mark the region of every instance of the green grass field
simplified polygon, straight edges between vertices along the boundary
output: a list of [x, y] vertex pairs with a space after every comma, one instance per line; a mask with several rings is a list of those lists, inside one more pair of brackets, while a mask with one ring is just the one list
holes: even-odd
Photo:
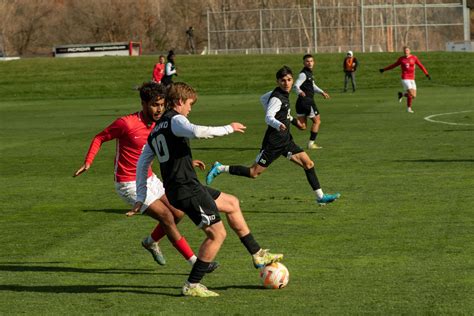
[[[406, 114], [404, 105], [397, 102], [396, 93], [400, 88], [399, 69], [379, 75], [377, 69], [393, 62], [399, 54], [358, 54], [361, 64], [357, 79], [360, 89], [355, 93], [342, 93], [342, 55], [324, 54], [317, 56], [316, 76], [318, 85], [330, 92], [331, 100], [316, 99], [323, 116], [318, 142], [324, 149], [310, 152], [325, 192], [342, 192], [341, 200], [325, 207], [318, 207], [302, 170], [280, 158], [257, 180], [221, 175], [212, 185], [219, 189], [237, 195], [253, 233], [262, 246], [285, 254], [284, 262], [290, 272], [290, 284], [283, 290], [266, 290], [260, 287], [258, 275], [245, 249], [231, 230], [217, 258], [222, 268], [204, 278], [203, 283], [221, 294], [219, 298], [203, 299], [180, 296], [180, 289], [190, 269], [166, 239], [161, 243], [169, 264], [158, 267], [139, 243], [153, 229], [154, 221], [144, 216], [124, 217], [128, 207], [116, 196], [113, 183], [114, 142], [104, 144], [91, 169], [79, 178], [72, 178], [72, 174], [82, 163], [92, 137], [117, 117], [139, 110], [139, 96], [131, 87], [149, 79], [156, 56], [133, 58], [31, 59], [0, 63], [0, 181], [0, 237], [0, 314], [160, 314], [173, 315], [196, 314], [242, 315], [409, 314], [471, 314], [474, 309], [474, 167], [474, 82], [472, 54], [422, 53], [418, 55], [433, 77], [431, 82], [418, 73], [418, 97], [414, 103], [415, 114]], [[301, 55], [278, 56], [178, 56], [179, 79], [193, 84], [200, 93], [199, 100], [189, 118], [196, 124], [219, 125], [239, 120], [248, 126], [246, 134], [192, 142], [194, 157], [211, 165], [216, 159], [225, 163], [251, 165], [257, 153], [266, 127], [258, 97], [275, 86], [274, 74], [281, 65], [288, 64], [296, 71], [300, 71]], [[203, 234], [186, 218], [179, 228], [196, 251], [203, 238]], [[296, 143], [306, 144], [308, 132], [293, 131]], [[428, 122], [424, 117], [446, 113], [431, 119], [445, 122]], [[206, 172], [197, 172], [203, 181]]]

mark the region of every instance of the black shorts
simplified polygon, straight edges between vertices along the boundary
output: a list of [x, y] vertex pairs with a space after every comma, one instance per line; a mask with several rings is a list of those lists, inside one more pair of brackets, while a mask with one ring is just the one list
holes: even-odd
[[191, 197], [180, 200], [170, 201], [172, 205], [186, 213], [194, 223], [199, 227], [209, 226], [221, 221], [220, 215], [216, 205], [215, 200], [220, 196], [221, 192], [209, 187], [201, 186], [199, 191], [194, 194]]
[[295, 143], [292, 138], [286, 145], [280, 147], [268, 146], [264, 146], [261, 150], [259, 154], [256, 159], [257, 164], [261, 166], [266, 168], [274, 161], [281, 156], [283, 156], [290, 159], [292, 155], [305, 151]]
[[319, 111], [313, 98], [314, 97], [298, 97], [295, 108], [296, 108], [297, 117], [298, 116], [303, 116], [312, 118], [313, 117], [319, 115]]

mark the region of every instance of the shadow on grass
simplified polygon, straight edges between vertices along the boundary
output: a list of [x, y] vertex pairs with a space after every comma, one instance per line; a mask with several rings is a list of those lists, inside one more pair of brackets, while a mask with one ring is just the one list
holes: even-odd
[[[265, 210], [257, 210], [247, 209], [243, 210], [243, 213], [265, 214], [289, 214], [293, 215], [304, 214], [320, 214], [318, 211], [319, 208], [312, 211], [302, 211], [298, 210], [297, 212], [293, 211], [285, 211], [277, 210], [279, 211]], [[315, 207], [317, 206], [315, 202]]]
[[474, 159], [405, 159], [403, 160], [393, 160], [396, 162], [406, 162], [425, 163], [448, 163], [455, 162], [453, 163], [460, 162], [466, 162], [470, 163], [474, 162]]
[[125, 214], [131, 209], [122, 209], [124, 210], [116, 209], [93, 209], [89, 210], [81, 210], [84, 212], [99, 212], [115, 214], [121, 214], [125, 216]]
[[17, 264], [7, 263], [0, 263], [0, 271], [19, 272], [46, 272], [85, 273], [108, 274], [115, 274], [138, 275], [180, 275], [187, 276], [189, 273], [179, 273], [169, 272], [165, 271], [161, 272], [154, 271], [150, 269], [119, 269], [109, 268], [111, 269], [103, 268], [81, 268], [58, 266], [26, 265], [21, 263]]
[[[181, 297], [181, 287], [171, 286], [154, 286], [132, 285], [53, 285], [35, 286], [12, 284], [4, 284], [0, 286], [0, 291], [46, 293], [76, 293], [74, 294], [83, 293], [87, 294], [90, 293], [129, 293], [153, 295], [161, 295], [175, 297]], [[176, 291], [176, 294], [172, 294], [164, 292], [151, 291], [155, 289], [172, 289]]]
[[260, 285], [232, 285], [228, 286], [221, 286], [209, 288], [212, 290], [220, 290], [237, 289], [256, 290], [266, 290]]
[[260, 149], [259, 147], [192, 147], [192, 150], [212, 151], [257, 151], [257, 154]]

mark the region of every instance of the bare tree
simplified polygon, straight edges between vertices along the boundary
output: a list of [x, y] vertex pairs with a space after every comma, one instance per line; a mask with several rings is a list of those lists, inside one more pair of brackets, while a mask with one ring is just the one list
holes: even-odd
[[48, 19], [53, 14], [53, 6], [51, 2], [46, 0], [17, 0], [6, 3], [2, 2], [2, 12], [6, 15], [2, 17], [2, 34], [8, 44], [13, 54], [23, 55], [31, 52], [35, 52], [38, 47], [44, 47], [46, 39], [46, 31]]

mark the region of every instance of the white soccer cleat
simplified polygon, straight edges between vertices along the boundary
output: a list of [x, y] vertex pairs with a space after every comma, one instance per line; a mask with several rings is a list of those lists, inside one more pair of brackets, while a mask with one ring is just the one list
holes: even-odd
[[150, 244], [146, 244], [144, 239], [144, 241], [142, 241], [142, 245], [146, 250], [150, 252], [154, 260], [160, 265], [164, 265], [166, 264], [166, 260], [158, 244], [158, 242], [155, 242]]
[[206, 286], [205, 286], [200, 283], [190, 284], [192, 283], [185, 282], [185, 283], [182, 289], [182, 293], [184, 296], [203, 297], [214, 297], [219, 296], [219, 294], [215, 292], [208, 290]]
[[408, 107], [407, 110], [408, 113], [414, 113], [414, 112], [411, 107]]
[[315, 143], [311, 144], [308, 144], [307, 148], [310, 149], [321, 149], [324, 147], [319, 146]]

